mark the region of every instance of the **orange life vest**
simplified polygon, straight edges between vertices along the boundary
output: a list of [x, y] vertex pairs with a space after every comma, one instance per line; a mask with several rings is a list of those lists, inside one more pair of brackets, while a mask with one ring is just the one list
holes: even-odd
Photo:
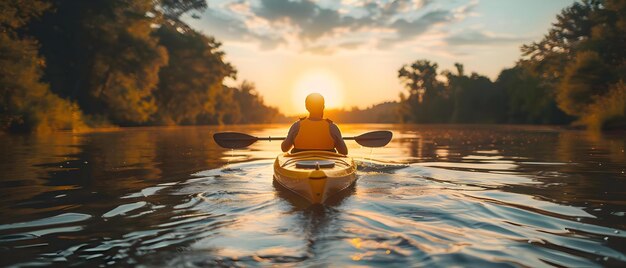
[[300, 120], [299, 124], [300, 124], [298, 132], [294, 140], [294, 149], [297, 150], [334, 150], [335, 143], [330, 133], [330, 127], [331, 121], [327, 119], [325, 120], [311, 120], [307, 118]]

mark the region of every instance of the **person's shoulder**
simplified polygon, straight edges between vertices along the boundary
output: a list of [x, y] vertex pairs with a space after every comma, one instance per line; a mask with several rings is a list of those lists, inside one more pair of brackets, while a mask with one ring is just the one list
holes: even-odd
[[339, 129], [337, 125], [331, 120], [329, 119], [324, 119], [329, 123], [329, 127], [333, 130], [337, 130], [338, 131]]
[[291, 125], [299, 125], [300, 123], [301, 122], [307, 118], [308, 117], [300, 117]]
[[295, 127], [299, 127], [300, 125], [300, 121], [301, 123], [302, 119], [300, 119], [296, 121], [292, 124], [291, 128], [292, 127], [293, 128]]
[[328, 122], [330, 127], [333, 128], [338, 128], [337, 124], [336, 124], [331, 120], [327, 118], [325, 120]]

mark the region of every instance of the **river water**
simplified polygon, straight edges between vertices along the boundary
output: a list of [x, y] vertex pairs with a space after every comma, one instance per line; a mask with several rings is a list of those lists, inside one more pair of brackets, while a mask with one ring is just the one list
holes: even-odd
[[344, 135], [356, 135], [370, 130], [388, 129], [394, 132], [394, 139], [386, 148], [368, 149], [348, 141], [350, 153], [358, 163], [358, 180], [354, 186], [334, 197], [322, 206], [310, 206], [303, 200], [273, 183], [272, 163], [279, 150], [279, 142], [259, 142], [245, 150], [228, 150], [217, 147], [210, 135], [217, 131], [241, 131], [260, 136], [285, 135], [288, 125], [212, 127], [138, 128], [76, 134], [58, 133], [42, 136], [0, 136], [0, 266], [70, 265], [101, 266], [242, 266], [425, 266], [439, 267], [460, 266], [571, 266], [575, 267], [626, 266], [626, 135], [622, 133], [597, 134], [548, 127], [371, 125], [340, 125]]

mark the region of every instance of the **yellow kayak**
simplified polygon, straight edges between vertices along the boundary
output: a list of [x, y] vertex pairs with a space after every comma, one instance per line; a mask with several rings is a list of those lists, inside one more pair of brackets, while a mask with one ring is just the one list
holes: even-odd
[[356, 178], [356, 166], [352, 158], [347, 156], [335, 153], [323, 151], [306, 151], [297, 153], [286, 153], [278, 155], [274, 164], [274, 179], [283, 186], [293, 192], [301, 196], [314, 204], [322, 203], [330, 197], [347, 188], [355, 182]]

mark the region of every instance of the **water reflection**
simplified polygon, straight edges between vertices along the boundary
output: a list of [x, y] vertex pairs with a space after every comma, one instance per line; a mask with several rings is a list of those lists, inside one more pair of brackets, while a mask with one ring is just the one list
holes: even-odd
[[351, 142], [347, 144], [359, 165], [359, 179], [356, 185], [322, 206], [310, 207], [304, 200], [272, 183], [272, 162], [278, 151], [279, 143], [257, 143], [247, 150], [227, 150], [217, 147], [209, 137], [216, 131], [241, 131], [261, 136], [283, 136], [287, 125], [259, 125], [255, 126], [140, 128], [80, 134], [58, 133], [45, 136], [0, 136], [0, 166], [2, 170], [0, 204], [0, 265], [37, 264], [132, 265], [138, 263], [202, 266], [209, 265], [252, 265], [282, 263], [309, 265], [447, 265], [469, 263], [476, 265], [577, 266], [626, 266], [626, 173], [626, 139], [623, 133], [596, 134], [545, 127], [486, 126], [343, 125], [344, 135], [357, 135], [371, 130], [392, 129], [395, 138], [389, 146], [372, 150]]

